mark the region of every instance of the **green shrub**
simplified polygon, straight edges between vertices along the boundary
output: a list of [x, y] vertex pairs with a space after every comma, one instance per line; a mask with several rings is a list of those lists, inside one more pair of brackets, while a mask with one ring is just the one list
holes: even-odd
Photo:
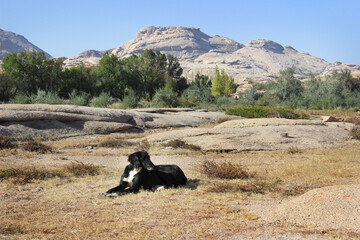
[[83, 106], [87, 106], [88, 104], [89, 99], [90, 95], [84, 92], [79, 94], [75, 91], [77, 90], [72, 90], [70, 94], [69, 95], [69, 104], [72, 105]]
[[98, 97], [95, 97], [91, 99], [90, 104], [93, 107], [102, 107], [104, 108], [112, 104], [115, 100], [109, 93], [102, 92]]
[[245, 106], [243, 107], [238, 107], [227, 109], [225, 113], [229, 115], [234, 115], [243, 117], [248, 118], [264, 118], [268, 117], [269, 114], [264, 107], [256, 106]]
[[33, 96], [32, 103], [43, 104], [62, 104], [63, 100], [59, 97], [57, 93], [42, 91], [44, 90], [38, 90], [37, 95]]
[[32, 98], [28, 96], [25, 94], [17, 94], [14, 98], [9, 101], [9, 103], [14, 104], [31, 104], [32, 102]]
[[224, 110], [234, 106], [235, 104], [236, 106], [236, 101], [235, 99], [231, 97], [222, 96], [216, 99], [216, 105], [217, 109], [222, 110]]
[[297, 113], [290, 109], [284, 108], [278, 107], [280, 108], [274, 108], [258, 106], [247, 106], [243, 107], [237, 107], [226, 110], [226, 114], [239, 116], [247, 118], [275, 118], [273, 117], [292, 119], [307, 119], [309, 118], [305, 114], [301, 114]]
[[131, 89], [129, 90], [128, 90], [124, 97], [122, 102], [122, 106], [125, 108], [134, 108], [138, 107], [138, 103], [139, 101], [138, 96], [137, 96], [135, 91]]
[[161, 90], [157, 90], [152, 100], [152, 105], [155, 107], [177, 107], [178, 105], [178, 99], [175, 93], [172, 91], [168, 89], [159, 89]]

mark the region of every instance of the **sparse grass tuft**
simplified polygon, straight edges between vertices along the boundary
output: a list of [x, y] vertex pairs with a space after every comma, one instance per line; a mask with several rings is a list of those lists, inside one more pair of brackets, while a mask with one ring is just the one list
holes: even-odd
[[0, 149], [13, 148], [15, 145], [12, 143], [10, 138], [9, 137], [5, 137], [1, 135], [0, 136]]
[[360, 140], [360, 126], [355, 126], [350, 130], [350, 134], [353, 139]]
[[166, 147], [171, 147], [176, 149], [179, 148], [186, 149], [196, 151], [198, 151], [202, 149], [198, 146], [190, 144], [188, 144], [185, 142], [181, 140], [175, 139], [177, 140], [172, 140], [165, 144], [163, 145]]
[[251, 174], [240, 164], [236, 164], [228, 162], [217, 163], [213, 161], [205, 160], [200, 166], [200, 172], [206, 175], [211, 178], [230, 179], [247, 179], [253, 176], [253, 174]]
[[81, 162], [73, 162], [64, 166], [65, 170], [77, 177], [85, 176], [87, 175], [94, 176], [99, 174], [100, 172], [100, 167], [92, 164], [85, 164]]
[[28, 151], [35, 152], [43, 153], [52, 152], [52, 148], [51, 147], [36, 141], [32, 140], [25, 142], [23, 146], [24, 150]]
[[0, 234], [8, 235], [21, 234], [25, 234], [27, 232], [24, 228], [23, 226], [16, 224], [8, 224], [0, 223]]
[[99, 147], [111, 148], [128, 147], [134, 145], [133, 143], [120, 139], [106, 139], [98, 144]]
[[304, 151], [302, 149], [295, 147], [293, 148], [291, 148], [287, 150], [287, 153], [292, 154], [301, 153]]

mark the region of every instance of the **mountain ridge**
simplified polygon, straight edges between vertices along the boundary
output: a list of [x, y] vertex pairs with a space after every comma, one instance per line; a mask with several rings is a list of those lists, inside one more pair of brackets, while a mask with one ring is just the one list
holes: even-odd
[[4, 56], [10, 53], [25, 51], [27, 52], [30, 51], [40, 52], [44, 52], [47, 58], [51, 58], [52, 56], [41, 49], [30, 42], [23, 36], [10, 31], [6, 31], [2, 29], [0, 29], [0, 60], [2, 60]]
[[[261, 39], [252, 40], [245, 44], [239, 43], [229, 38], [217, 35], [212, 37], [202, 32], [199, 28], [183, 27], [158, 27], [150, 26], [139, 30], [134, 39], [116, 48], [105, 51], [99, 51], [97, 54], [106, 52], [122, 58], [141, 53], [146, 49], [150, 49], [177, 57], [184, 70], [183, 75], [189, 79], [193, 79], [197, 73], [206, 74], [212, 76], [216, 67], [223, 69], [231, 76], [235, 78], [235, 83], [244, 87], [251, 83], [271, 80], [272, 76], [289, 67], [295, 67], [297, 77], [304, 78], [307, 74], [312, 73], [316, 75], [321, 75], [328, 74], [335, 70], [339, 70], [348, 69], [352, 71], [360, 71], [360, 66], [352, 64], [340, 63], [341, 62], [330, 63], [321, 58], [313, 56], [306, 52], [300, 52], [290, 46], [284, 46], [271, 40]], [[65, 62], [66, 66], [82, 63], [91, 65], [97, 64], [100, 58], [94, 56], [94, 51], [90, 54], [85, 51], [78, 56], [66, 59]], [[89, 57], [83, 57], [87, 55], [92, 55]]]

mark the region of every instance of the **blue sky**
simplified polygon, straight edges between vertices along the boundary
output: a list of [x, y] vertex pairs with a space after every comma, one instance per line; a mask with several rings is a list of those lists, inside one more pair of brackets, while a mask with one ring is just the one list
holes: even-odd
[[312, 55], [323, 58], [330, 62], [338, 61], [360, 65], [360, 0], [246, 0], [166, 0], [97, 0], [0, 0], [0, 29], [11, 31], [24, 36], [31, 42], [55, 57], [64, 56], [68, 57], [77, 55], [81, 52], [90, 49], [105, 50], [117, 47], [131, 40], [141, 28], [149, 26], [175, 26], [198, 27], [205, 33], [211, 36], [216, 35], [224, 36], [244, 44], [255, 39], [269, 39], [284, 45], [289, 45], [300, 51], [308, 52]]

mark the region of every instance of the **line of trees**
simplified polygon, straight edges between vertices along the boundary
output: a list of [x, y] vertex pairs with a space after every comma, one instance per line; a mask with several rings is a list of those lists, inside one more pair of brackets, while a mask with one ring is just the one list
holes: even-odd
[[360, 109], [360, 78], [354, 78], [352, 75], [350, 70], [344, 70], [340, 72], [335, 71], [331, 74], [320, 78], [316, 77], [312, 74], [308, 75], [308, 80], [302, 83], [301, 81], [294, 76], [295, 70], [293, 67], [280, 72], [280, 74], [274, 80], [263, 84], [257, 84], [243, 93], [240, 98], [240, 102], [244, 105], [278, 106], [293, 108], [314, 109], [334, 109], [339, 107], [344, 108], [353, 108]]
[[120, 59], [113, 55], [105, 54], [100, 61], [98, 66], [89, 67], [84, 65], [74, 66], [70, 68], [63, 68], [63, 62], [59, 59], [46, 59], [45, 53], [27, 52], [13, 53], [5, 56], [2, 65], [2, 72], [0, 75], [0, 102], [6, 102], [13, 98], [18, 94], [27, 95], [37, 94], [39, 90], [47, 92], [57, 93], [62, 98], [68, 98], [70, 93], [74, 90], [79, 93], [87, 93], [91, 96], [97, 96], [104, 92], [108, 93], [114, 98], [122, 100], [128, 91], [134, 91], [139, 98], [143, 98], [148, 100], [152, 99], [157, 89], [167, 88], [180, 94], [183, 90], [187, 88], [187, 80], [181, 76], [183, 71], [177, 58], [171, 55], [164, 55], [158, 51], [146, 50], [138, 56], [134, 55], [128, 58]]
[[215, 69], [213, 78], [198, 73], [189, 85], [182, 75], [183, 70], [177, 58], [171, 55], [165, 55], [158, 51], [146, 50], [141, 54], [119, 59], [113, 55], [104, 54], [97, 66], [89, 66], [81, 65], [63, 69], [63, 62], [59, 59], [46, 59], [44, 53], [24, 52], [9, 54], [4, 57], [0, 77], [0, 102], [31, 103], [50, 103], [54, 104], [63, 103], [62, 99], [71, 99], [71, 104], [88, 105], [90, 98], [94, 106], [107, 106], [118, 100], [128, 108], [137, 107], [140, 99], [145, 102], [143, 106], [174, 107], [178, 106], [207, 108], [211, 105], [215, 105], [217, 109], [221, 110], [238, 105], [279, 106], [293, 108], [316, 109], [353, 108], [360, 109], [360, 78], [354, 78], [349, 70], [333, 73], [320, 79], [312, 75], [308, 75], [308, 81], [302, 82], [294, 76], [295, 69], [291, 67], [281, 72], [271, 82], [256, 84], [251, 88], [240, 94], [238, 102], [230, 97], [235, 91], [234, 79], [223, 70]]

